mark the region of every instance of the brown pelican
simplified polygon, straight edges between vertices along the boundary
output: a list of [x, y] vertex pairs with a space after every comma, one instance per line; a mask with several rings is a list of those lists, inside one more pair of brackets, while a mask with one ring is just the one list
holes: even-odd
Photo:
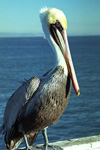
[[30, 149], [27, 140], [29, 141], [30, 145], [32, 145], [34, 140], [36, 137], [39, 131], [42, 130], [43, 132], [46, 148], [48, 145], [48, 141], [45, 128], [56, 123], [59, 119], [63, 113], [68, 103], [69, 97], [70, 97], [71, 85], [71, 81], [77, 95], [81, 94], [80, 93], [78, 84], [72, 61], [68, 43], [66, 30], [67, 28], [67, 23], [66, 18], [63, 12], [55, 8], [47, 9], [48, 8], [42, 9], [41, 9], [40, 13], [40, 17], [44, 33], [56, 56], [56, 61], [54, 68], [49, 71], [41, 77], [40, 78], [36, 76], [24, 82], [14, 93], [9, 99], [5, 109], [4, 116], [4, 121], [2, 127], [5, 142], [8, 149], [12, 149], [18, 146], [21, 141], [22, 143], [23, 137], [25, 140], [27, 149]]

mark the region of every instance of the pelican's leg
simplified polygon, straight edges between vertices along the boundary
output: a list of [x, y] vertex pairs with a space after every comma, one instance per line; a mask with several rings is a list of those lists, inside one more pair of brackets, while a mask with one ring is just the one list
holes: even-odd
[[45, 150], [49, 149], [48, 148], [49, 143], [48, 140], [47, 131], [47, 127], [43, 129], [42, 132], [44, 138], [44, 142]]
[[28, 136], [24, 135], [24, 139], [26, 147], [26, 150], [31, 150], [31, 148], [28, 143], [27, 138], [27, 137]]
[[48, 146], [49, 147], [54, 150], [56, 150], [55, 146], [51, 145], [49, 145], [47, 133], [47, 128], [49, 127], [47, 127], [43, 129], [42, 132], [44, 139], [44, 144], [45, 150], [48, 150]]

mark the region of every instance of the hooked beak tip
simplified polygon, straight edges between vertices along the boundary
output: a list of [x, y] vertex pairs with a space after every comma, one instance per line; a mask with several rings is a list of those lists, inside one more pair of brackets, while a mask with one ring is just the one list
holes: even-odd
[[78, 90], [77, 95], [78, 97], [80, 94], [80, 90]]

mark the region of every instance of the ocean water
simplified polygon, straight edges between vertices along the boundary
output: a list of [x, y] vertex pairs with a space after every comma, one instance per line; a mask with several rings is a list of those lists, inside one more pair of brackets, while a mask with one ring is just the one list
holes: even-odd
[[[64, 140], [95, 135], [100, 135], [100, 36], [84, 36], [78, 37], [68, 37], [69, 41], [69, 44], [76, 73], [80, 88], [81, 95], [77, 97], [72, 87], [71, 95], [68, 106], [59, 121], [55, 125], [48, 127], [48, 134], [49, 142], [59, 141]], [[0, 38], [0, 125], [2, 125], [3, 119], [3, 115], [6, 104], [8, 99], [13, 93], [20, 85], [19, 81], [24, 81], [24, 79], [28, 79], [34, 76], [41, 76], [47, 71], [54, 66], [55, 60], [54, 54], [51, 48], [46, 40], [41, 37], [31, 37], [29, 38]], [[40, 132], [36, 140], [35, 144], [43, 143], [43, 138], [41, 132]], [[0, 149], [5, 150], [4, 139], [0, 139]]]

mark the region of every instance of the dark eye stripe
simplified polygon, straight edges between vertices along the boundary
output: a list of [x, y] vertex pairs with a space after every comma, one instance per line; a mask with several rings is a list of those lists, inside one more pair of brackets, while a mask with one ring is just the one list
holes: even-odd
[[[56, 31], [55, 24], [51, 24], [50, 27], [50, 31], [53, 38], [57, 45], [59, 45], [57, 39], [56, 38], [58, 38], [58, 34], [57, 36]], [[56, 37], [55, 36], [56, 34]]]
[[55, 24], [51, 24], [50, 27], [50, 32], [56, 44], [62, 49], [63, 49], [62, 46], [61, 41], [59, 39], [56, 28], [58, 27], [55, 27]]
[[63, 28], [59, 21], [57, 20], [55, 24], [56, 28], [61, 32], [63, 29]]

